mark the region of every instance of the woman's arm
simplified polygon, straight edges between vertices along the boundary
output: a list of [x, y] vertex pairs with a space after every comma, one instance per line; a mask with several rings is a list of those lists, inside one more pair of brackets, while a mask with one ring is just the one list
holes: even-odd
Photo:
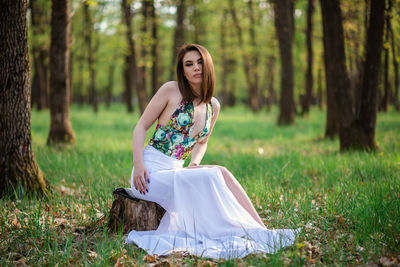
[[208, 138], [210, 137], [215, 124], [219, 114], [220, 109], [220, 105], [217, 99], [213, 97], [211, 101], [211, 102], [213, 109], [213, 115], [211, 124], [210, 129], [210, 133], [205, 139], [200, 141], [196, 143], [192, 151], [192, 155], [191, 160], [189, 166], [195, 166], [200, 165], [200, 163], [207, 149]]
[[176, 85], [172, 82], [167, 82], [161, 87], [153, 97], [147, 106], [145, 110], [137, 123], [133, 133], [133, 153], [134, 175], [133, 179], [134, 187], [139, 191], [144, 194], [148, 190], [147, 183], [145, 183], [149, 181], [149, 176], [146, 168], [143, 162], [143, 155], [142, 157], [146, 133], [151, 126], [159, 117], [167, 105], [172, 94], [171, 92], [176, 91]]

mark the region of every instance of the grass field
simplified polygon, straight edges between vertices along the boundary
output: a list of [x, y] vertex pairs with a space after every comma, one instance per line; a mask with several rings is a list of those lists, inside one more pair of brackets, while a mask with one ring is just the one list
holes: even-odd
[[88, 107], [72, 107], [71, 118], [77, 141], [76, 147], [47, 148], [46, 142], [49, 126], [49, 112], [32, 111], [32, 136], [35, 154], [39, 164], [46, 177], [55, 188], [54, 196], [43, 200], [26, 198], [22, 190], [15, 193], [18, 200], [2, 199], [0, 213], [0, 266], [10, 265], [63, 266], [67, 265], [126, 266], [158, 263], [162, 266], [182, 265], [217, 266], [308, 265], [351, 265], [373, 263], [399, 263], [400, 257], [400, 114], [393, 111], [378, 116], [377, 139], [380, 151], [372, 153], [355, 152], [339, 153], [339, 141], [322, 139], [325, 124], [325, 114], [315, 108], [308, 117], [297, 118], [295, 126], [276, 127], [277, 110], [253, 114], [241, 107], [223, 109], [208, 145], [208, 150], [201, 164], [216, 164], [225, 166], [233, 173], [245, 188], [268, 228], [303, 228], [294, 245], [273, 255], [251, 255], [243, 259], [217, 261], [178, 254], [165, 258], [146, 257], [142, 250], [123, 244], [125, 236], [108, 233], [106, 229], [107, 217], [112, 201], [112, 188], [129, 186], [129, 179], [132, 166], [131, 140], [134, 126], [139, 114], [126, 114], [124, 106], [116, 105], [107, 110], [103, 107], [97, 115]]

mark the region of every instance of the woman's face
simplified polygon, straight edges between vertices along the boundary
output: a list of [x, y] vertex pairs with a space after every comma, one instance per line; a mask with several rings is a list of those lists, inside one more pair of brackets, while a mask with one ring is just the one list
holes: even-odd
[[201, 56], [199, 52], [197, 51], [188, 51], [184, 56], [182, 60], [183, 66], [184, 74], [186, 78], [192, 86], [201, 85], [202, 81], [202, 68], [203, 64]]

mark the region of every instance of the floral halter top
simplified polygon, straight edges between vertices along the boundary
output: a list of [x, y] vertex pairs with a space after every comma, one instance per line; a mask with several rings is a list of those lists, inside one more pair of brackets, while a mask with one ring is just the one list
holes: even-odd
[[193, 102], [182, 100], [180, 104], [171, 117], [171, 118], [165, 126], [158, 124], [152, 138], [149, 142], [149, 145], [152, 146], [161, 152], [176, 159], [185, 160], [190, 154], [193, 147], [198, 140], [209, 135], [212, 116], [212, 107], [211, 102], [207, 104], [205, 127], [203, 129], [200, 133], [193, 137], [192, 136], [194, 125], [194, 109]]

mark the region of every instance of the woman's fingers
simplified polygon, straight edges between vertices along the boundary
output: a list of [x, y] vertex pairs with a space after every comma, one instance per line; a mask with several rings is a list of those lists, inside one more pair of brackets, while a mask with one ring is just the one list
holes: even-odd
[[148, 188], [144, 177], [144, 173], [143, 175], [139, 175], [134, 177], [134, 183], [135, 187], [140, 193], [145, 194], [146, 190], [148, 193]]
[[142, 175], [140, 178], [141, 178], [140, 181], [142, 188], [142, 192], [144, 195], [146, 190], [148, 193], [148, 189], [146, 184], [145, 179]]
[[138, 176], [134, 177], [134, 183], [135, 189], [139, 191], [141, 194], [142, 190], [139, 183], [138, 182], [138, 177], [136, 177]]
[[150, 183], [150, 179], [147, 169], [144, 170], [144, 175], [147, 183]]

